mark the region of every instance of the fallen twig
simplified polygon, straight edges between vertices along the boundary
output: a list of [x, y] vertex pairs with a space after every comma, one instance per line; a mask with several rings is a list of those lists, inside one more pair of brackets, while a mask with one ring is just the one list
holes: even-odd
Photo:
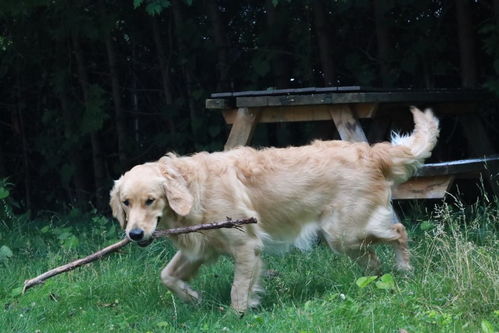
[[[23, 293], [30, 288], [42, 283], [49, 278], [62, 273], [73, 270], [76, 268], [97, 260], [110, 253], [115, 252], [131, 242], [127, 237], [118, 242], [96, 252], [88, 256], [50, 270], [34, 278], [24, 281]], [[195, 232], [202, 230], [218, 229], [223, 228], [237, 228], [244, 224], [258, 223], [255, 218], [233, 220], [227, 217], [227, 221], [189, 226], [163, 230], [158, 230], [153, 233], [153, 238], [164, 237], [170, 235], [174, 235]]]

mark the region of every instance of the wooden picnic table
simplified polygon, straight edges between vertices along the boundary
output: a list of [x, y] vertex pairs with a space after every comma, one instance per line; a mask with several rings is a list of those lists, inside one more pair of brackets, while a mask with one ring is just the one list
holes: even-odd
[[[449, 114], [464, 117], [466, 123], [463, 130], [472, 150], [471, 155], [479, 158], [438, 163], [426, 164], [415, 177], [393, 189], [393, 199], [430, 199], [443, 198], [458, 175], [482, 174], [488, 179], [495, 193], [499, 195], [499, 189], [495, 178], [498, 168], [499, 156], [493, 154], [493, 147], [476, 112], [476, 104], [488, 97], [485, 91], [474, 89], [443, 89], [425, 90], [403, 89], [381, 89], [357, 86], [342, 87], [310, 88], [213, 93], [206, 101], [206, 109], [221, 111], [227, 124], [233, 124], [225, 146], [226, 150], [241, 145], [248, 145], [256, 125], [260, 123], [321, 121], [333, 121], [341, 139], [354, 142], [373, 142], [383, 138], [390, 126], [390, 118], [407, 111], [410, 105], [432, 107], [438, 114]], [[365, 133], [359, 120], [364, 118], [372, 121], [369, 132]]]

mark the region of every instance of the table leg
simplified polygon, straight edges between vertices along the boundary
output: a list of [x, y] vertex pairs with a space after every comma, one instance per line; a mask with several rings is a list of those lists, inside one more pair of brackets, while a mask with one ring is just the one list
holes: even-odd
[[358, 120], [349, 106], [345, 104], [333, 105], [328, 110], [335, 125], [339, 133], [342, 140], [353, 142], [367, 142], [367, 138]]
[[229, 150], [235, 147], [245, 145], [249, 143], [251, 139], [253, 132], [258, 120], [260, 113], [258, 110], [251, 109], [245, 108], [239, 108], [238, 110], [228, 138], [223, 150]]

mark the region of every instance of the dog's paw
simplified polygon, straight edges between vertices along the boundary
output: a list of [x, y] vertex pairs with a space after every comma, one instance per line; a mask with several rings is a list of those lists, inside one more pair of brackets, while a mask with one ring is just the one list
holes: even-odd
[[197, 304], [201, 303], [202, 299], [201, 294], [198, 292], [194, 290], [189, 288], [190, 289], [184, 289], [184, 291], [188, 296], [189, 302], [196, 304]]
[[231, 313], [239, 318], [243, 318], [247, 310], [247, 309], [244, 310], [240, 309], [236, 309], [232, 306], [231, 305], [230, 311]]
[[396, 265], [396, 269], [400, 272], [406, 274], [412, 274], [414, 270], [413, 266], [407, 263], [408, 264], [400, 264]]

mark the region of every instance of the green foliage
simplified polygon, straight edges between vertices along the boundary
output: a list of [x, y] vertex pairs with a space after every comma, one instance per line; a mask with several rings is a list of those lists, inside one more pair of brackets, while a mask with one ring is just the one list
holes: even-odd
[[356, 284], [359, 288], [363, 289], [370, 285], [374, 282], [374, 284], [376, 288], [386, 290], [390, 290], [395, 288], [395, 281], [393, 275], [389, 274], [385, 274], [381, 276], [363, 276], [359, 278], [356, 280]]
[[499, 79], [496, 78], [499, 74], [499, 35], [498, 24], [491, 23], [487, 22], [480, 28], [479, 32], [482, 37], [483, 47], [484, 51], [493, 59], [492, 64], [491, 73], [494, 75], [490, 75], [484, 85], [493, 93], [497, 96], [499, 96]]
[[0, 263], [6, 261], [11, 257], [13, 256], [13, 254], [12, 250], [8, 247], [4, 245], [3, 244], [0, 248]]
[[171, 2], [167, 0], [133, 0], [133, 7], [136, 9], [142, 6], [145, 2], [145, 10], [149, 15], [154, 16], [161, 14], [161, 12], [165, 9], [170, 7], [171, 6]]
[[364, 288], [366, 287], [373, 282], [379, 277], [377, 276], [365, 276], [358, 278], [356, 281], [356, 285], [360, 288]]

